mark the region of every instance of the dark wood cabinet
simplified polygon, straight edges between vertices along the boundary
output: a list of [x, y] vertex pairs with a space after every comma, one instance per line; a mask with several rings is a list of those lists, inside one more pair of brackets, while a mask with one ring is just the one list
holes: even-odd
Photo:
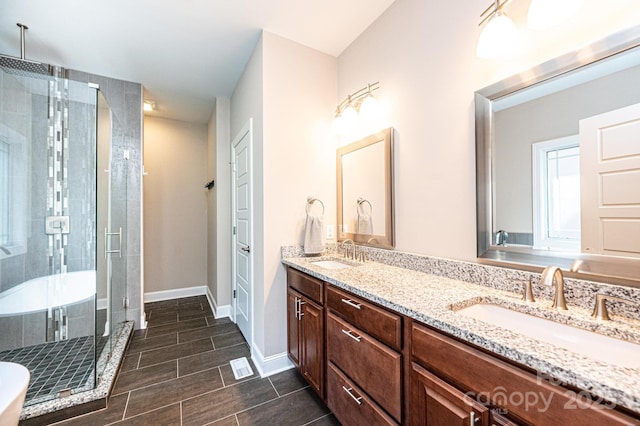
[[[377, 421], [371, 420], [375, 424], [386, 424], [390, 418], [395, 423], [401, 423], [403, 418], [403, 402], [402, 397], [403, 379], [402, 332], [402, 317], [352, 294], [328, 285], [326, 289], [326, 315], [327, 357], [329, 365], [333, 366], [335, 376], [348, 378], [355, 393], [362, 395], [367, 407], [358, 407]], [[334, 395], [327, 404], [341, 422], [352, 425], [352, 413], [344, 414], [341, 410], [350, 403], [348, 392], [340, 388], [329, 391]], [[374, 414], [382, 411], [384, 416]]]
[[337, 367], [330, 361], [327, 370], [327, 404], [335, 415], [343, 425], [364, 425], [368, 426], [389, 425], [398, 425], [383, 409], [358, 386], [351, 380]]
[[[321, 304], [322, 282], [302, 274], [297, 271], [289, 269], [288, 274], [287, 307], [287, 345], [289, 357], [313, 389], [324, 399], [325, 377], [325, 366], [326, 360], [325, 353], [324, 310]], [[303, 291], [319, 297], [315, 300], [301, 292]], [[315, 291], [320, 286], [320, 292]]]
[[301, 326], [301, 333], [302, 337], [301, 342], [302, 353], [301, 372], [308, 382], [316, 391], [322, 397], [324, 397], [324, 369], [325, 362], [324, 339], [324, 327], [323, 308], [308, 300], [303, 298], [300, 303], [301, 304], [300, 311], [301, 318], [299, 322]]
[[508, 418], [503, 415], [497, 410], [492, 410], [490, 416], [490, 422], [491, 426], [521, 426], [521, 424], [514, 421]]
[[287, 342], [288, 356], [295, 366], [299, 368], [300, 366], [301, 341], [300, 336], [301, 334], [298, 311], [298, 305], [301, 296], [297, 293], [289, 288], [287, 292]]
[[489, 410], [460, 391], [418, 365], [412, 362], [410, 402], [410, 424], [417, 426], [427, 425], [432, 426], [489, 426]]
[[[492, 408], [508, 414], [509, 419], [520, 419], [524, 424], [539, 425], [593, 426], [614, 425], [640, 425], [639, 421], [607, 407], [597, 401], [588, 399], [588, 394], [579, 395], [572, 390], [557, 384], [553, 384], [534, 374], [441, 333], [414, 322], [411, 333], [412, 360], [430, 371], [467, 395], [467, 400], [480, 401]], [[506, 420], [508, 416], [500, 416]]]
[[314, 390], [320, 395], [342, 424], [371, 426], [380, 425], [476, 426], [561, 425], [571, 426], [640, 425], [637, 414], [613, 409], [581, 392], [544, 380], [528, 369], [358, 296], [289, 267], [287, 298], [288, 353], [290, 358]]

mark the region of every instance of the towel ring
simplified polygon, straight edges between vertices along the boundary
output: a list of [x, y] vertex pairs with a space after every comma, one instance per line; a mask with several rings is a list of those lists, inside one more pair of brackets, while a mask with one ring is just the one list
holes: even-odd
[[360, 209], [364, 203], [368, 204], [370, 209], [369, 214], [372, 214], [372, 207], [371, 203], [367, 200], [361, 197], [360, 196], [357, 200], [358, 208], [358, 214], [360, 214]]
[[310, 213], [310, 208], [313, 203], [317, 201], [318, 202], [319, 202], [322, 207], [322, 211], [321, 216], [323, 216], [324, 215], [325, 207], [322, 201], [319, 199], [312, 197], [308, 197], [307, 200], [307, 204], [305, 209], [308, 216]]

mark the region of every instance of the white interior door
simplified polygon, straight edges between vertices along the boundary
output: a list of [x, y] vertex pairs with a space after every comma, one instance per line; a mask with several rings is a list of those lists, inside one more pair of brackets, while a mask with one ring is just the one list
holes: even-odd
[[233, 284], [234, 320], [248, 343], [252, 344], [253, 293], [252, 288], [252, 257], [251, 253], [252, 237], [252, 182], [251, 178], [252, 166], [251, 150], [252, 144], [251, 119], [233, 140], [232, 145], [232, 193], [233, 223], [234, 229], [232, 241], [233, 265]]
[[630, 106], [588, 118], [580, 121], [581, 179], [581, 232], [582, 250], [587, 253], [618, 255], [640, 257], [640, 104]]

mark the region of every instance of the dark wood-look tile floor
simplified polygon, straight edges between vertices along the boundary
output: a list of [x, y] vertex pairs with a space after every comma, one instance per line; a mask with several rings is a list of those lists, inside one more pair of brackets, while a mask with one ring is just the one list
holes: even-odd
[[253, 364], [254, 375], [240, 380], [235, 379], [229, 361], [243, 356], [250, 359], [249, 348], [236, 325], [227, 318], [215, 319], [204, 295], [145, 304], [149, 328], [136, 331], [126, 352], [106, 409], [66, 420], [56, 425], [214, 425], [219, 426], [270, 425], [339, 425], [339, 423], [296, 371], [291, 369], [264, 379], [259, 377]]

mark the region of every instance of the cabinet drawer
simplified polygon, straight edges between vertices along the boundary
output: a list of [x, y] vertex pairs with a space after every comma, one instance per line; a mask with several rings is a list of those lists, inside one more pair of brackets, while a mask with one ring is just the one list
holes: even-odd
[[305, 274], [292, 268], [288, 267], [287, 270], [287, 284], [299, 292], [313, 300], [313, 301], [322, 305], [324, 304], [323, 283], [321, 280], [315, 278]]
[[386, 425], [395, 425], [399, 424], [392, 419], [354, 383], [347, 378], [336, 366], [329, 362], [327, 373], [327, 405], [341, 423], [345, 425], [365, 425], [369, 426]]
[[402, 319], [400, 315], [393, 314], [362, 299], [349, 293], [340, 290], [332, 286], [327, 286], [327, 306], [350, 323], [365, 331], [372, 336], [400, 352], [402, 343]]
[[327, 317], [327, 358], [336, 365], [352, 380], [394, 418], [399, 422], [401, 419], [401, 370], [402, 362], [401, 355], [375, 339], [331, 313]]
[[573, 391], [540, 379], [535, 375], [423, 326], [413, 323], [412, 330], [412, 356], [414, 360], [449, 379], [464, 390], [482, 394], [481, 398], [484, 402], [488, 396], [492, 404], [504, 409], [530, 424], [541, 425], [554, 424], [561, 425], [638, 425], [640, 422], [596, 402], [586, 401]]

